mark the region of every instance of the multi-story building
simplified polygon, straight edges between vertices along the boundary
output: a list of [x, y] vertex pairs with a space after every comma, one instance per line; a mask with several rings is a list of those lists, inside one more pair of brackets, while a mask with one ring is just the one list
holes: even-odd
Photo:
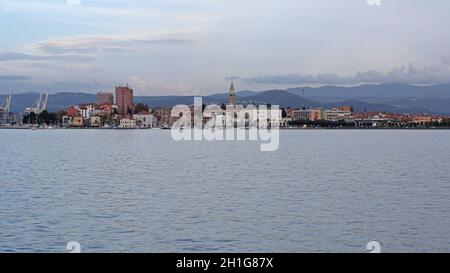
[[62, 123], [62, 127], [66, 127], [70, 126], [70, 125], [72, 122], [73, 117], [66, 115], [64, 117], [63, 115], [61, 119]]
[[74, 117], [79, 115], [79, 107], [77, 106], [70, 106], [67, 110], [67, 115], [71, 117]]
[[124, 86], [119, 86], [117, 87], [116, 88], [116, 103], [118, 107], [118, 114], [122, 116], [131, 115], [132, 115], [134, 111], [133, 94], [133, 89], [132, 89], [127, 86], [123, 87]]
[[114, 105], [108, 104], [103, 104], [98, 106], [99, 115], [107, 116], [111, 116], [113, 113], [113, 111]]
[[124, 118], [120, 120], [119, 128], [124, 129], [132, 129], [136, 128], [136, 120], [127, 118]]
[[352, 112], [353, 112], [353, 107], [351, 106], [342, 106], [335, 108], [341, 110], [343, 111]]
[[350, 120], [351, 118], [352, 112], [350, 111], [343, 110], [336, 108], [332, 108], [334, 109], [328, 109], [324, 110], [323, 115], [324, 115], [324, 119], [328, 121], [341, 121]]
[[114, 97], [113, 93], [107, 92], [99, 92], [96, 97], [97, 103], [97, 105], [109, 104], [110, 105], [114, 104]]
[[154, 112], [154, 114], [160, 127], [168, 127], [172, 126], [173, 122], [174, 122], [179, 119], [177, 118], [172, 118], [171, 116], [172, 108], [162, 108], [158, 110]]
[[323, 119], [323, 110], [321, 109], [311, 109], [309, 112], [309, 120], [312, 121], [319, 121]]
[[136, 125], [137, 125], [143, 128], [153, 128], [155, 119], [153, 115], [146, 111], [143, 111], [133, 115], [133, 117], [136, 121]]
[[101, 118], [97, 116], [92, 116], [90, 119], [90, 126], [93, 127], [101, 127], [102, 123], [101, 125]]
[[72, 120], [71, 124], [70, 125], [74, 127], [82, 127], [84, 124], [84, 119], [81, 117], [74, 117]]
[[79, 110], [79, 115], [81, 115], [84, 119], [88, 119], [92, 116], [96, 115], [98, 113], [98, 109], [97, 109], [96, 105], [90, 104], [86, 104], [84, 105], [80, 105]]
[[425, 125], [434, 121], [434, 120], [433, 116], [427, 115], [415, 115], [413, 118], [413, 122], [416, 124], [421, 125]]
[[[282, 112], [279, 108], [278, 110], [272, 109], [263, 110], [259, 109], [257, 113], [258, 113], [258, 120], [260, 128], [264, 128], [264, 120], [268, 121], [266, 123], [268, 127], [276, 127], [276, 128], [280, 127], [280, 126], [282, 122]], [[262, 125], [261, 121], [263, 121]]]
[[310, 120], [310, 110], [308, 109], [301, 109], [299, 110], [292, 110], [291, 113], [293, 122], [294, 121], [306, 121]]

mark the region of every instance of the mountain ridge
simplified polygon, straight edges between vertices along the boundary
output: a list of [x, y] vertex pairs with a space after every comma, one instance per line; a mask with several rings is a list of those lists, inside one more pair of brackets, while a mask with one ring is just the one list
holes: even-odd
[[[294, 108], [307, 107], [320, 107], [327, 108], [344, 105], [349, 105], [354, 107], [356, 111], [369, 110], [384, 112], [450, 114], [450, 84], [427, 86], [416, 86], [400, 84], [384, 84], [380, 85], [364, 85], [352, 87], [338, 87], [334, 86], [290, 88], [285, 90], [276, 89], [260, 91], [243, 90], [237, 92], [238, 103], [271, 104]], [[58, 92], [60, 93], [49, 94], [48, 109], [53, 111], [63, 109], [71, 105], [77, 105], [83, 103], [95, 103], [96, 95], [91, 93], [77, 92]], [[135, 96], [135, 103], [144, 103], [154, 108], [161, 107], [169, 107], [179, 104], [192, 105], [194, 96], [185, 96], [169, 95], [167, 96]], [[13, 94], [12, 108], [14, 112], [22, 112], [27, 106], [31, 106], [38, 97], [40, 93], [28, 92], [26, 93]], [[213, 103], [218, 104], [226, 103], [228, 94], [225, 92], [202, 96], [203, 102], [209, 104]], [[0, 104], [4, 99], [7, 95], [0, 95]]]

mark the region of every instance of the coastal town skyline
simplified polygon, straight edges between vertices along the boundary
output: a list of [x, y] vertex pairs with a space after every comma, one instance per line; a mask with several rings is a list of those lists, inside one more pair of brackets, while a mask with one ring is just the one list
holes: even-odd
[[[97, 92], [95, 102], [84, 101], [83, 103], [74, 104], [52, 113], [47, 110], [49, 93], [41, 93], [33, 105], [25, 108], [23, 112], [18, 113], [11, 110], [12, 98], [12, 92], [0, 106], [0, 128], [18, 129], [40, 128], [44, 129], [63, 128], [140, 129], [148, 129], [157, 128], [168, 129], [174, 126], [179, 118], [178, 114], [174, 114], [181, 103], [163, 107], [151, 107], [144, 103], [134, 103], [134, 89], [130, 85], [115, 86], [114, 92]], [[303, 106], [295, 108], [279, 106], [270, 102], [252, 101], [247, 97], [239, 98], [235, 88], [234, 82], [231, 82], [226, 98], [226, 102], [205, 102], [202, 107], [202, 97], [193, 98], [193, 104], [184, 105], [193, 116], [199, 106], [202, 113], [205, 107], [223, 109], [215, 114], [223, 117], [212, 116], [217, 128], [225, 126], [240, 126], [245, 129], [252, 124], [252, 118], [244, 117], [241, 121], [236, 116], [230, 120], [227, 113], [231, 108], [235, 116], [240, 111], [248, 111], [238, 107], [269, 107], [269, 114], [268, 124], [277, 128], [293, 129], [298, 128], [385, 128], [397, 129], [406, 128], [448, 128], [450, 124], [450, 115], [435, 115], [428, 113], [401, 113], [382, 111], [356, 111], [351, 103], [347, 104], [342, 103], [332, 107], [320, 107], [306, 104], [312, 102], [303, 99]], [[212, 118], [203, 118], [203, 127]], [[194, 126], [194, 115], [189, 123]], [[259, 124], [261, 120], [255, 118], [255, 123]], [[199, 105], [194, 102], [201, 100]], [[271, 110], [272, 106], [278, 110]]]

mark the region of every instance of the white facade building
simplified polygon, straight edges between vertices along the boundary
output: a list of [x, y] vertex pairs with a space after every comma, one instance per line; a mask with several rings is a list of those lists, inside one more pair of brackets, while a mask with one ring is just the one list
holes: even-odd
[[133, 115], [133, 117], [135, 120], [137, 125], [143, 128], [153, 128], [155, 123], [155, 117], [151, 114], [147, 112], [140, 112], [140, 113]]
[[136, 128], [136, 120], [132, 119], [124, 118], [125, 119], [121, 119], [120, 122], [119, 128], [124, 129], [132, 129]]
[[97, 110], [95, 105], [87, 105], [79, 107], [79, 114], [85, 119], [89, 119], [93, 116], [98, 114], [98, 110]]

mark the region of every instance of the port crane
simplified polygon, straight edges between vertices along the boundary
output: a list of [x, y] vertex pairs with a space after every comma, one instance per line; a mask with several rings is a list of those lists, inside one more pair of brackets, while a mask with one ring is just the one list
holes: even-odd
[[25, 110], [25, 113], [29, 114], [33, 113], [38, 115], [39, 114], [46, 110], [47, 106], [48, 97], [48, 93], [40, 93], [40, 95], [39, 97], [31, 107], [27, 107]]
[[10, 113], [11, 111], [12, 92], [11, 91], [8, 97], [6, 97], [6, 99], [0, 106], [0, 112], [3, 113]]
[[0, 123], [8, 123], [10, 118], [11, 109], [12, 95], [12, 90], [9, 95], [10, 96], [7, 96], [5, 100], [0, 106]]

